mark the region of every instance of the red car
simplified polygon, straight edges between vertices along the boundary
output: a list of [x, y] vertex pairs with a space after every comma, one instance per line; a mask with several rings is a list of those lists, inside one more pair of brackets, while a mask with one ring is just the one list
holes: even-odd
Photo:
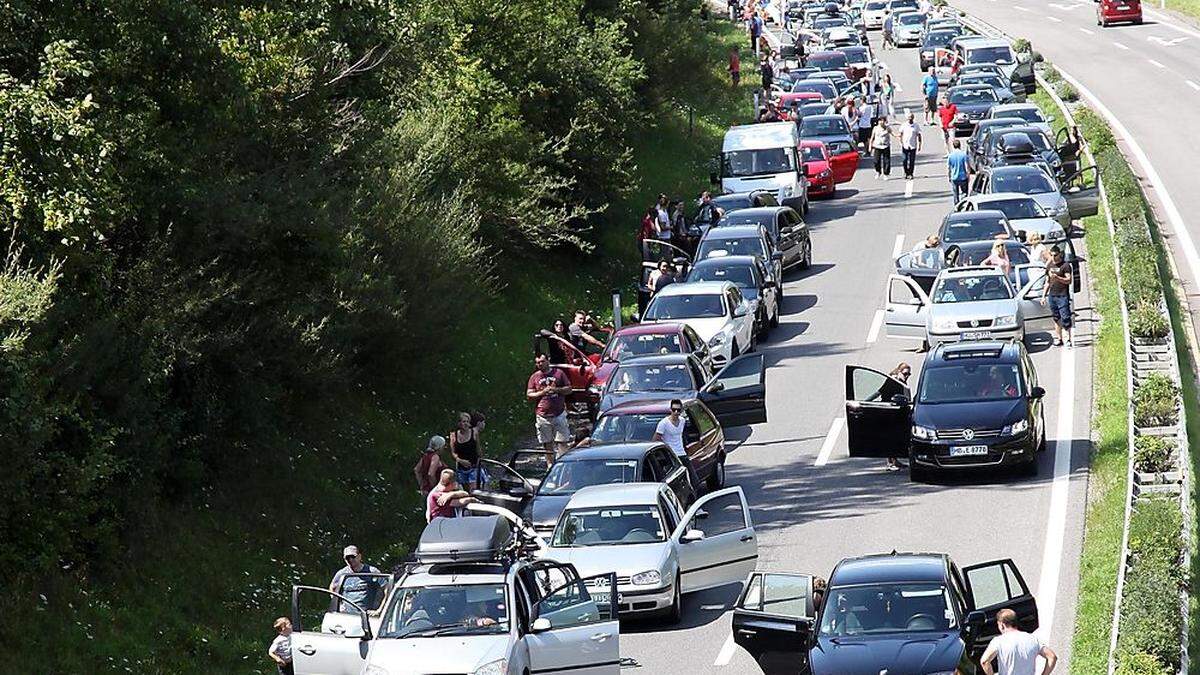
[[1131, 22], [1135, 24], [1141, 24], [1143, 20], [1141, 4], [1140, 0], [1099, 0], [1097, 4], [1097, 25], [1106, 27], [1113, 23], [1124, 22]]
[[800, 147], [808, 181], [808, 193], [810, 197], [831, 196], [836, 192], [836, 184], [833, 174], [830, 158], [825, 144], [820, 141], [812, 141], [806, 140], [800, 142]]
[[598, 364], [589, 387], [590, 392], [597, 402], [602, 391], [609, 378], [622, 358], [634, 357], [668, 353], [694, 353], [711, 375], [712, 367], [711, 355], [708, 347], [692, 328], [683, 323], [648, 323], [627, 325], [617, 330], [609, 340], [603, 353], [599, 357]]
[[566, 399], [568, 414], [579, 414], [584, 407], [590, 418], [594, 420], [598, 407], [600, 389], [593, 387], [601, 358], [599, 353], [589, 354], [581, 350], [570, 342], [545, 329], [533, 335], [533, 350], [535, 355], [546, 354], [549, 358], [552, 367], [562, 370], [569, 380], [573, 391]]

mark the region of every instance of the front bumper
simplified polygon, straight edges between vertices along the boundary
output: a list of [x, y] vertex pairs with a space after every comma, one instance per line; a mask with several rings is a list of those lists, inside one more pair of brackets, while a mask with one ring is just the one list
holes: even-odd
[[967, 341], [967, 333], [987, 333], [987, 335], [971, 336], [969, 340], [1001, 340], [1016, 341], [1024, 338], [1022, 327], [994, 328], [987, 327], [971, 328], [962, 328], [949, 332], [944, 333], [928, 331], [928, 339], [929, 345], [946, 344]]
[[674, 597], [674, 587], [671, 583], [660, 588], [648, 588], [636, 586], [618, 586], [618, 614], [626, 616], [631, 616], [662, 611], [670, 607]]
[[[1006, 467], [1029, 464], [1037, 461], [1036, 447], [1033, 434], [1026, 432], [1020, 435], [969, 441], [964, 440], [952, 441], [926, 441], [913, 439], [910, 446], [910, 462], [923, 468], [940, 469], [976, 469], [994, 467]], [[987, 455], [950, 456], [951, 448], [971, 445], [987, 445]]]

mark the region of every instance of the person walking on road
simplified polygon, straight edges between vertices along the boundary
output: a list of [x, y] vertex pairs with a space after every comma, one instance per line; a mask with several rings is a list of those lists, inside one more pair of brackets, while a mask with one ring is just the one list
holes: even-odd
[[906, 121], [902, 126], [900, 132], [900, 138], [903, 157], [903, 167], [906, 180], [914, 180], [916, 156], [922, 145], [920, 126], [915, 124], [915, 115], [909, 112]]
[[947, 96], [943, 95], [941, 98], [941, 103], [938, 108], [938, 114], [942, 129], [947, 155], [951, 147], [951, 139], [954, 132], [954, 119], [957, 114], [957, 109], [956, 105], [950, 102]]
[[952, 143], [952, 150], [947, 157], [948, 176], [952, 187], [952, 203], [956, 206], [960, 201], [968, 196], [969, 186], [969, 175], [967, 154], [961, 148], [961, 141], [955, 138]]
[[885, 181], [889, 179], [891, 164], [891, 138], [894, 133], [888, 126], [886, 117], [880, 117], [877, 124], [873, 130], [870, 141], [870, 145], [874, 160], [875, 177], [878, 181], [881, 177]]
[[934, 112], [937, 112], [937, 105], [939, 85], [935, 72], [935, 68], [931, 66], [922, 81], [921, 85], [925, 100], [924, 113], [925, 111], [925, 125], [932, 125]]
[[547, 355], [539, 353], [535, 360], [535, 370], [527, 381], [527, 400], [535, 402], [535, 428], [538, 440], [543, 445], [548, 465], [553, 464], [557, 454], [564, 452], [571, 436], [566, 414], [565, 396], [573, 391], [569, 381], [561, 369], [551, 368]]
[[[857, 139], [858, 143], [861, 147], [861, 153], [865, 156], [870, 154], [870, 139], [872, 130], [874, 126], [874, 120], [875, 110], [865, 97], [858, 112], [857, 123]], [[882, 117], [885, 115], [881, 114], [878, 116]]]
[[885, 10], [885, 19], [883, 25], [882, 49], [886, 49], [896, 46], [893, 40], [892, 32], [893, 22], [893, 13], [889, 10]]
[[732, 85], [735, 89], [740, 86], [740, 55], [737, 47], [730, 47], [728, 70], [730, 76]]
[[279, 675], [294, 675], [291, 640], [293, 628], [291, 621], [286, 617], [280, 617], [275, 620], [273, 627], [278, 632], [268, 648], [268, 655], [275, 664]]
[[441, 458], [440, 453], [445, 447], [447, 443], [446, 439], [438, 434], [430, 438], [426, 448], [422, 453], [421, 457], [413, 468], [419, 491], [422, 497], [428, 494], [436, 485], [442, 469], [447, 468]]
[[1054, 669], [1057, 662], [1057, 656], [1053, 650], [1046, 646], [1035, 636], [1020, 630], [1017, 624], [1017, 615], [1013, 610], [1005, 608], [998, 611], [996, 620], [1000, 633], [990, 641], [980, 659], [983, 670], [987, 675], [1038, 675], [1037, 666], [1037, 657], [1041, 656], [1045, 661], [1039, 675], [1049, 675]]
[[1073, 346], [1071, 331], [1073, 324], [1071, 301], [1071, 294], [1073, 278], [1072, 264], [1065, 262], [1062, 249], [1056, 245], [1050, 251], [1051, 260], [1047, 265], [1047, 281], [1043, 304], [1048, 304], [1055, 327], [1054, 346], [1061, 346], [1065, 343], [1069, 347]]

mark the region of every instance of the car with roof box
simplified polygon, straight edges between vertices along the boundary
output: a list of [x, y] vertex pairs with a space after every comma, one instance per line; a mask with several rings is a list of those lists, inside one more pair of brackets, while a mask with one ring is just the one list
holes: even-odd
[[735, 284], [751, 307], [751, 312], [754, 316], [756, 325], [755, 329], [760, 339], [768, 334], [771, 329], [779, 324], [782, 290], [779, 284], [772, 279], [760, 259], [754, 256], [714, 256], [700, 261], [693, 266], [686, 281], [690, 282], [711, 281], [729, 281]]
[[846, 73], [852, 82], [859, 82], [865, 79], [872, 79], [876, 63], [869, 46], [857, 45], [853, 46], [843, 46], [835, 49], [845, 55], [848, 63]]
[[994, 167], [1016, 165], [1024, 165], [1037, 166], [1045, 171], [1049, 175], [1054, 175], [1054, 171], [1044, 160], [1028, 134], [1010, 128], [990, 135], [995, 141], [985, 152], [985, 165]]
[[[700, 399], [682, 398], [683, 439], [684, 452], [680, 457], [681, 462], [689, 469], [698, 492], [724, 488], [726, 455], [724, 429], [716, 416]], [[591, 433], [591, 444], [642, 441], [652, 439], [658, 423], [670, 413], [671, 401], [660, 400], [648, 402], [635, 402], [615, 406], [601, 415]]]
[[815, 574], [786, 571], [754, 571], [735, 604], [731, 622], [734, 642], [753, 657], [766, 675], [827, 675], [904, 673], [974, 675], [983, 672], [978, 661], [989, 641], [998, 634], [995, 617], [1002, 608], [1015, 611], [1021, 631], [1032, 632], [1038, 628], [1037, 604], [1017, 566], [1008, 558], [960, 568], [948, 555], [940, 553], [892, 553], [843, 558], [829, 575], [828, 581]]
[[[1004, 151], [1001, 147], [1002, 140], [1008, 133], [1023, 134], [1032, 146], [1033, 157], [1031, 163], [1043, 164], [1055, 178], [1065, 178], [1063, 163], [1056, 146], [1036, 125], [1023, 124], [1025, 125], [1007, 125], [991, 129], [981, 137], [981, 151], [977, 162], [979, 166], [998, 165], [1014, 163], [1003, 157]], [[995, 161], [1001, 159], [1000, 164]]]
[[984, 162], [983, 158], [987, 145], [987, 140], [990, 134], [999, 132], [1005, 129], [1024, 125], [1024, 121], [1019, 118], [989, 118], [980, 120], [975, 126], [966, 143], [965, 151], [967, 152], [970, 172], [976, 172], [981, 168]]

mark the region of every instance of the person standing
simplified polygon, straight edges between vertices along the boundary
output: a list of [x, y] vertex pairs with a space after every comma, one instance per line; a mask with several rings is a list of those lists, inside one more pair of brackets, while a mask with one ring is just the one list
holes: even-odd
[[446, 467], [440, 456], [440, 452], [444, 449], [447, 443], [446, 439], [438, 434], [430, 438], [426, 448], [422, 453], [421, 457], [415, 465], [413, 470], [421, 496], [424, 497], [437, 483], [441, 470]]
[[428, 495], [426, 501], [426, 512], [427, 522], [431, 522], [435, 519], [441, 517], [455, 517], [457, 509], [478, 501], [459, 486], [455, 478], [455, 472], [450, 469], [445, 469], [440, 476], [438, 485]]
[[576, 348], [586, 352], [588, 345], [600, 349], [605, 348], [605, 343], [592, 335], [587, 330], [596, 328], [585, 310], [577, 309], [574, 314], [572, 323], [567, 327], [568, 339]]
[[[912, 372], [910, 365], [901, 361], [893, 370], [888, 373], [888, 379], [884, 380], [879, 390], [870, 396], [868, 400], [887, 402], [893, 401], [897, 395], [908, 395], [908, 389], [907, 384]], [[896, 456], [888, 456], [885, 466], [886, 471], [897, 471], [902, 467]]]
[[479, 462], [481, 458], [479, 433], [482, 427], [473, 425], [471, 415], [466, 412], [460, 412], [457, 427], [450, 432], [450, 445], [451, 453], [456, 462], [455, 472], [457, 480], [469, 491], [476, 489], [483, 480], [483, 476]]
[[944, 95], [941, 98], [941, 103], [938, 108], [938, 114], [941, 124], [947, 154], [949, 154], [951, 147], [951, 139], [954, 134], [954, 119], [957, 114], [957, 106], [949, 101], [948, 97]]
[[[870, 139], [872, 130], [876, 122], [872, 119], [876, 112], [866, 98], [864, 98], [857, 119], [857, 136], [858, 144], [861, 145], [861, 152], [865, 156], [870, 154]], [[879, 112], [879, 117], [886, 116], [881, 112]]]
[[670, 242], [672, 234], [669, 211], [669, 198], [664, 194], [660, 194], [655, 206], [655, 231], [659, 240]]
[[682, 464], [687, 468], [689, 479], [697, 495], [701, 487], [700, 480], [693, 467], [687, 454], [683, 439], [683, 433], [686, 422], [683, 417], [684, 407], [682, 401], [674, 398], [670, 403], [669, 414], [658, 422], [653, 437], [653, 441], [665, 443], [679, 458]]
[[858, 126], [860, 110], [854, 97], [850, 97], [848, 100], [841, 113], [847, 124], [848, 129], [855, 130]]
[[651, 272], [647, 284], [651, 292], [655, 294], [670, 284], [675, 282], [675, 277], [673, 265], [668, 260], [664, 259], [659, 261], [658, 268]]
[[1029, 259], [1031, 263], [1044, 265], [1050, 262], [1050, 251], [1043, 242], [1043, 238], [1041, 234], [1037, 232], [1030, 232], [1027, 239], [1027, 245], [1029, 248]]
[[527, 381], [527, 400], [535, 402], [535, 429], [539, 443], [543, 445], [548, 465], [553, 464], [557, 454], [564, 452], [571, 437], [565, 406], [565, 396], [571, 393], [572, 389], [566, 376], [560, 369], [552, 368], [546, 355], [540, 353], [535, 360], [535, 370]]
[[1081, 147], [1078, 127], [1072, 126], [1068, 128], [1064, 143], [1057, 148], [1061, 161], [1061, 172], [1060, 179], [1068, 178], [1078, 170], [1079, 160], [1079, 154]]
[[290, 620], [286, 617], [280, 617], [272, 624], [277, 633], [270, 645], [267, 654], [276, 664], [278, 675], [294, 675], [291, 641], [293, 627]]
[[763, 28], [763, 20], [757, 11], [753, 11], [749, 21], [749, 27], [751, 47], [756, 56], [759, 52], [759, 44]]
[[1044, 644], [1035, 636], [1020, 630], [1017, 624], [1017, 615], [1013, 610], [1005, 608], [997, 611], [996, 620], [1000, 633], [990, 641], [980, 660], [984, 673], [990, 675], [1037, 675], [1037, 657], [1041, 656], [1045, 663], [1039, 675], [1049, 675], [1055, 668], [1057, 661], [1057, 654]]
[[760, 71], [762, 88], [766, 96], [770, 96], [770, 90], [774, 80], [774, 70], [768, 58], [765, 55], [760, 61]]
[[888, 180], [891, 166], [891, 156], [890, 152], [892, 132], [888, 126], [886, 117], [880, 117], [877, 124], [873, 130], [870, 141], [870, 145], [874, 158], [875, 179]]
[[919, 125], [915, 125], [915, 115], [910, 112], [900, 131], [900, 138], [903, 157], [903, 167], [906, 180], [914, 180], [916, 156], [922, 145], [922, 138]]
[[952, 203], [956, 206], [960, 201], [968, 196], [969, 186], [969, 175], [967, 154], [961, 148], [961, 143], [959, 139], [954, 139], [952, 143], [953, 148], [947, 157], [948, 176], [952, 186]]
[[1071, 332], [1073, 321], [1071, 303], [1071, 290], [1073, 278], [1072, 266], [1065, 261], [1062, 249], [1056, 245], [1050, 249], [1051, 260], [1047, 265], [1047, 282], [1043, 304], [1048, 304], [1055, 327], [1054, 346], [1061, 346], [1065, 343], [1069, 347], [1073, 346]]
[[648, 239], [652, 240], [657, 237], [657, 231], [656, 224], [657, 212], [655, 206], [651, 204], [643, 216], [637, 237], [638, 253], [642, 255], [642, 245], [644, 241]]
[[[329, 590], [338, 593], [346, 599], [364, 609], [375, 609], [382, 600], [382, 587], [379, 579], [370, 579], [354, 576], [356, 574], [380, 574], [380, 570], [364, 562], [357, 546], [348, 544], [343, 551], [343, 559], [347, 564], [337, 571], [330, 582]], [[339, 611], [346, 612], [353, 611], [353, 607], [343, 600], [339, 605]], [[443, 473], [451, 470], [445, 469]]]
[[894, 107], [895, 85], [889, 72], [884, 74], [882, 82], [879, 89], [880, 94], [879, 103], [880, 107], [879, 114], [881, 116], [894, 117]]
[[736, 88], [740, 86], [740, 55], [737, 47], [730, 47], [729, 58], [728, 71], [730, 75], [732, 86]]
[[1007, 275], [1011, 272], [1012, 266], [1004, 241], [997, 240], [993, 242], [989, 256], [981, 263], [985, 266], [990, 266], [998, 268]]
[[925, 125], [932, 125], [933, 121], [933, 116], [937, 109], [937, 104], [939, 85], [935, 72], [935, 68], [931, 66], [922, 81], [922, 89], [925, 100], [924, 113], [925, 111]]

